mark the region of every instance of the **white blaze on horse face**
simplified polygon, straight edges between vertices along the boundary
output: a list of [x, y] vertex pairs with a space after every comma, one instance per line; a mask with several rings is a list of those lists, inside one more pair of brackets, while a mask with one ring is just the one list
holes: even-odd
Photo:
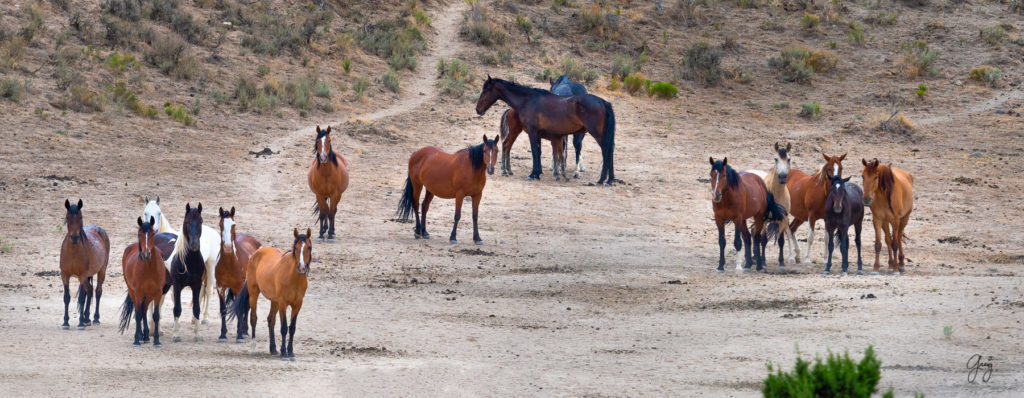
[[712, 194], [715, 196], [717, 196], [718, 191], [717, 189], [720, 178], [721, 173], [717, 173], [716, 176], [715, 183], [713, 187]]
[[320, 150], [321, 148], [320, 154], [321, 160], [325, 161], [327, 160], [326, 145], [326, 140], [327, 136], [325, 134], [325, 136], [321, 138]]
[[222, 244], [225, 248], [232, 247], [234, 243], [231, 237], [231, 230], [235, 223], [232, 218], [225, 218], [221, 221], [223, 222], [222, 239]]
[[305, 241], [304, 240], [298, 252], [299, 258], [299, 268], [300, 270], [304, 268], [306, 266], [304, 256]]
[[833, 171], [833, 177], [838, 175], [839, 173], [839, 167], [838, 163], [836, 163], [832, 166], [834, 166]]

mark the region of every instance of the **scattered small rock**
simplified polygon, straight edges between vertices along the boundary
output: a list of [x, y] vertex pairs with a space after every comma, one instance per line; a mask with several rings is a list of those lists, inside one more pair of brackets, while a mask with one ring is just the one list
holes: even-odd
[[874, 299], [877, 297], [873, 294], [871, 293], [867, 293], [869, 294], [863, 295], [859, 298], [864, 299]]
[[959, 243], [963, 241], [963, 238], [956, 236], [951, 236], [949, 237], [943, 238], [939, 238], [938, 241], [940, 243], [948, 243], [952, 244]]
[[261, 156], [266, 157], [271, 155], [275, 155], [280, 153], [280, 151], [275, 152], [270, 149], [271, 148], [265, 147], [264, 149], [258, 152], [250, 151], [248, 154], [253, 155], [257, 158]]
[[979, 157], [983, 156], [983, 153], [980, 151], [977, 151], [973, 152], [968, 156], [973, 157]]
[[972, 178], [961, 176], [954, 178], [954, 180], [953, 181], [959, 184], [964, 185], [976, 185], [978, 184], [978, 180]]
[[669, 284], [677, 284], [681, 285], [682, 283], [682, 281], [677, 279], [675, 280], [670, 280], [664, 283]]

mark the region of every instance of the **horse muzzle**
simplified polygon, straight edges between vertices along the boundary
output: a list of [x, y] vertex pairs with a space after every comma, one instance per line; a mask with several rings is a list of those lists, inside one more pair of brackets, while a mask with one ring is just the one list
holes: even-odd
[[297, 273], [300, 275], [304, 275], [308, 274], [309, 268], [308, 264], [307, 266], [303, 266], [297, 267]]
[[327, 156], [322, 155], [318, 155], [318, 158], [320, 163], [324, 163], [328, 162]]
[[866, 206], [870, 206], [872, 202], [872, 198], [866, 197], [863, 200], [864, 205]]
[[69, 235], [70, 240], [72, 244], [76, 244], [82, 241], [82, 234], [78, 234], [76, 235]]
[[151, 259], [152, 257], [151, 252], [140, 252], [139, 256], [141, 260], [146, 261], [152, 260]]
[[778, 181], [782, 184], [786, 184], [788, 177], [786, 176], [779, 176]]
[[720, 193], [714, 193], [713, 195], [713, 199], [712, 199], [714, 203], [718, 203], [722, 201], [723, 195]]

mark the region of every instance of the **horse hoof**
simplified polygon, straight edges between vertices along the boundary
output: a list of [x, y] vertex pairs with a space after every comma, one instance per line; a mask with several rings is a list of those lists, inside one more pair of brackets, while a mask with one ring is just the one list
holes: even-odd
[[827, 271], [824, 271], [823, 275], [830, 275], [830, 271], [826, 270]]
[[132, 344], [134, 345], [132, 346], [139, 347], [143, 344], [141, 342], [137, 341]]
[[448, 242], [452, 245], [453, 245], [457, 244], [457, 240], [453, 239]]
[[181, 342], [181, 338], [179, 337], [172, 337], [172, 342], [178, 343], [176, 342]]
[[92, 325], [99, 325], [100, 323], [101, 322], [97, 319], [92, 322]]
[[202, 338], [197, 336], [198, 337], [194, 337], [194, 342], [200, 342], [204, 340]]
[[273, 355], [279, 355], [279, 353], [276, 349], [272, 349], [271, 351], [270, 349], [270, 354]]
[[243, 344], [245, 343], [245, 339], [243, 338], [239, 338], [237, 339], [236, 340], [236, 344]]
[[425, 233], [422, 235], [422, 239], [430, 239], [430, 235], [426, 233]]
[[280, 360], [286, 362], [290, 361], [289, 360], [289, 358], [287, 357], [281, 357]]
[[329, 234], [327, 239], [329, 240], [333, 240], [335, 239], [335, 235], [331, 234]]
[[779, 266], [778, 268], [778, 272], [781, 273], [786, 273], [786, 267], [784, 266]]
[[904, 267], [899, 267], [898, 269], [900, 273], [904, 273], [905, 271]]
[[724, 272], [724, 270], [722, 269], [716, 269], [716, 273], [721, 274], [725, 273]]
[[83, 325], [79, 325], [77, 328], [77, 330], [82, 331], [86, 330], [86, 327]]
[[296, 359], [293, 354], [292, 356], [289, 356], [288, 359], [290, 362], [296, 362]]
[[201, 325], [208, 325], [209, 323], [209, 321], [204, 319], [204, 320], [201, 321]]
[[848, 274], [848, 273], [844, 271], [844, 272], [841, 273], [841, 276], [847, 276]]
[[61, 328], [63, 330], [68, 330], [70, 329], [69, 325], [62, 325]]
[[218, 339], [218, 343], [227, 343], [227, 338], [225, 337], [219, 337]]
[[473, 242], [477, 245], [484, 245], [484, 241], [480, 240], [476, 240]]
[[857, 275], [864, 275], [864, 271], [862, 270], [857, 270]]
[[156, 348], [162, 348], [163, 345], [160, 343], [154, 343], [153, 347]]

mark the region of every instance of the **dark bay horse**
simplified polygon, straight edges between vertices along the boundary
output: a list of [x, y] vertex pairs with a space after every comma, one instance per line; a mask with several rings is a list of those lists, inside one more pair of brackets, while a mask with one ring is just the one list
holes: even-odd
[[[719, 238], [720, 256], [717, 271], [720, 273], [724, 271], [726, 241], [724, 228], [728, 222], [732, 222], [736, 228], [734, 246], [738, 253], [743, 246], [743, 258], [737, 256], [737, 269], [749, 270], [756, 261], [758, 271], [765, 272], [765, 262], [764, 247], [761, 243], [761, 239], [771, 239], [771, 236], [763, 237], [765, 222], [780, 222], [786, 214], [785, 210], [775, 202], [773, 196], [767, 189], [762, 179], [754, 173], [737, 173], [727, 162], [727, 157], [718, 162], [709, 156], [712, 200], [712, 205]], [[754, 223], [753, 234], [748, 229], [746, 220], [752, 218]], [[745, 266], [740, 263], [745, 257]]]
[[[261, 294], [271, 302], [270, 312], [268, 318], [270, 353], [274, 355], [278, 354], [274, 337], [275, 315], [279, 314], [281, 322], [281, 359], [295, 361], [293, 346], [297, 317], [301, 309], [308, 284], [307, 276], [310, 264], [312, 244], [310, 240], [311, 232], [308, 228], [306, 234], [300, 234], [296, 228], [293, 232], [294, 240], [290, 251], [285, 252], [269, 246], [260, 248], [253, 254], [247, 267], [246, 283], [243, 287], [235, 303], [232, 313], [233, 317], [249, 316], [251, 329], [251, 352], [256, 354], [256, 340], [255, 336], [257, 317], [257, 302]], [[289, 306], [292, 312], [289, 322], [285, 315]]]
[[[510, 154], [511, 148], [519, 134], [523, 131], [524, 127], [518, 116], [518, 112], [513, 108], [508, 108], [502, 116], [500, 127], [500, 135], [502, 139], [502, 175], [513, 175], [510, 164]], [[560, 136], [541, 133], [541, 138], [551, 141], [552, 153], [552, 168], [557, 182], [560, 176], [569, 181], [568, 175], [565, 174], [567, 141], [567, 136]], [[584, 95], [589, 93], [583, 85], [572, 81], [563, 75], [556, 80], [549, 79], [551, 86], [550, 91], [554, 94], [562, 96]], [[573, 177], [578, 179], [580, 172], [585, 171], [582, 162], [582, 145], [585, 135], [585, 131], [573, 134], [573, 143], [575, 150], [576, 169]]]
[[580, 96], [561, 97], [545, 90], [530, 87], [488, 76], [484, 84], [476, 106], [477, 115], [482, 115], [499, 99], [517, 111], [519, 118], [530, 139], [533, 162], [533, 168], [528, 180], [538, 179], [541, 173], [540, 146], [541, 136], [545, 134], [553, 137], [570, 135], [585, 130], [595, 138], [601, 147], [603, 161], [601, 174], [598, 183], [610, 185], [615, 182], [613, 161], [615, 121], [612, 105], [601, 98], [588, 94]]
[[123, 273], [128, 290], [122, 309], [119, 330], [122, 334], [127, 328], [133, 313], [135, 313], [136, 327], [134, 345], [138, 346], [148, 341], [149, 328], [145, 318], [149, 306], [153, 307], [152, 317], [153, 325], [153, 343], [155, 348], [161, 347], [159, 325], [161, 304], [165, 293], [169, 290], [170, 275], [164, 264], [162, 252], [155, 244], [155, 218], [151, 217], [145, 222], [139, 217], [138, 241], [125, 249], [122, 259]]
[[829, 193], [826, 200], [825, 229], [827, 233], [827, 249], [825, 275], [829, 274], [832, 263], [833, 252], [836, 240], [838, 242], [842, 259], [842, 274], [846, 275], [849, 263], [848, 259], [849, 237], [848, 230], [851, 225], [854, 229], [856, 250], [857, 249], [857, 273], [863, 275], [861, 251], [861, 233], [864, 210], [863, 192], [860, 187], [853, 183], [848, 183], [850, 176], [844, 179], [838, 175], [832, 177], [829, 184]]
[[[221, 246], [219, 260], [215, 270], [222, 322], [219, 341], [227, 341], [226, 319], [227, 313], [226, 306], [239, 294], [245, 283], [247, 265], [253, 253], [261, 247], [261, 243], [255, 238], [249, 235], [236, 232], [235, 209], [233, 206], [230, 211], [226, 211], [222, 208], [219, 209], [221, 238]], [[238, 319], [236, 341], [238, 343], [244, 343], [244, 335], [246, 335], [247, 319], [248, 314]]]
[[846, 156], [845, 152], [842, 156], [830, 156], [822, 153], [825, 163], [814, 175], [808, 175], [796, 169], [791, 169], [786, 184], [790, 194], [791, 202], [791, 213], [793, 217], [793, 221], [790, 225], [791, 232], [795, 234], [800, 225], [806, 221], [809, 225], [809, 233], [807, 241], [807, 249], [805, 253], [804, 263], [809, 266], [812, 262], [811, 246], [814, 240], [816, 221], [824, 218], [825, 208], [825, 202], [828, 192], [828, 183], [832, 176], [842, 175], [843, 168], [841, 162]]
[[308, 185], [316, 197], [313, 213], [318, 216], [319, 226], [319, 239], [324, 239], [324, 232], [328, 233], [327, 239], [335, 239], [335, 220], [338, 204], [349, 183], [349, 175], [347, 169], [347, 163], [342, 156], [333, 151], [331, 143], [331, 126], [322, 131], [317, 125], [316, 130], [317, 135], [314, 145], [315, 158], [308, 173]]
[[[69, 283], [71, 276], [76, 277], [79, 282], [77, 311], [79, 316], [78, 330], [84, 330], [86, 326], [99, 323], [100, 300], [109, 258], [110, 243], [106, 232], [100, 227], [93, 225], [83, 225], [82, 210], [83, 203], [81, 198], [75, 206], [69, 200], [65, 201], [67, 233], [61, 245], [60, 260], [60, 269], [64, 292], [64, 316], [63, 329], [69, 329], [68, 307], [70, 302]], [[95, 289], [95, 314], [91, 323], [89, 318], [90, 304], [94, 294], [93, 275], [97, 277]]]
[[173, 306], [174, 323], [172, 333], [172, 342], [181, 341], [178, 335], [179, 327], [179, 319], [182, 313], [181, 298], [181, 291], [187, 287], [191, 289], [194, 333], [194, 341], [200, 341], [199, 332], [200, 298], [203, 291], [206, 266], [200, 247], [201, 236], [203, 232], [202, 203], [193, 208], [187, 203], [182, 232], [182, 236], [177, 239], [175, 251], [176, 255], [172, 257], [170, 271], [173, 289], [174, 307]]
[[[495, 161], [497, 157], [497, 136], [490, 140], [485, 134], [481, 144], [450, 154], [436, 147], [426, 147], [414, 152], [409, 161], [408, 175], [404, 192], [397, 211], [397, 217], [407, 221], [411, 212], [416, 214], [414, 233], [416, 239], [430, 239], [425, 227], [428, 208], [434, 196], [447, 199], [455, 199], [455, 208], [454, 223], [449, 242], [455, 245], [458, 224], [461, 217], [461, 208], [465, 197], [472, 197], [472, 214], [475, 244], [484, 244], [478, 233], [478, 211], [487, 174], [493, 174]], [[420, 193], [425, 187], [426, 192], [422, 205], [422, 216], [419, 207]]]
[[891, 165], [881, 165], [877, 158], [869, 162], [862, 158], [864, 169], [862, 173], [865, 191], [864, 199], [865, 205], [871, 207], [873, 224], [875, 231], [875, 262], [873, 270], [876, 275], [879, 270], [879, 257], [881, 249], [880, 237], [884, 231], [887, 249], [890, 272], [897, 274], [904, 272], [905, 258], [903, 246], [905, 238], [904, 231], [913, 208], [913, 185], [914, 179], [912, 175]]

